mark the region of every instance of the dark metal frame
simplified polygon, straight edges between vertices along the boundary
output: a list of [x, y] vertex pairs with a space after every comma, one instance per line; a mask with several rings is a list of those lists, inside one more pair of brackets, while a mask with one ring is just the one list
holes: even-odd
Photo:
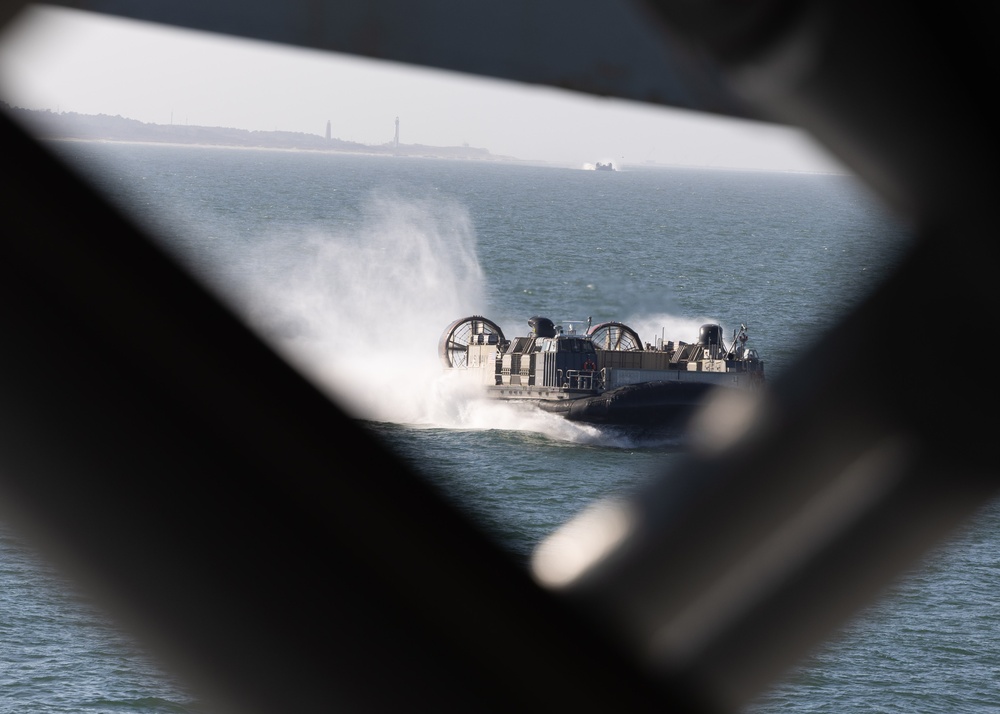
[[[887, 353], [882, 363], [852, 363], [820, 350], [804, 356], [755, 408], [759, 425], [731, 442], [726, 434], [690, 456], [698, 480], [666, 479], [636, 501], [632, 535], [564, 590], [543, 589], [393, 455], [268, 349], [132, 224], [5, 116], [0, 127], [7, 153], [0, 247], [0, 516], [34, 538], [219, 711], [733, 711], [995, 494], [996, 470], [989, 448], [994, 384], [966, 364], [931, 372], [932, 350], [924, 360]], [[212, 31], [422, 64], [692, 109], [787, 122], [810, 131], [878, 192], [918, 236], [912, 255], [892, 278], [830, 335], [832, 344], [893, 344], [885, 332], [944, 318], [956, 340], [975, 335], [996, 304], [985, 246], [994, 180], [980, 169], [995, 144], [987, 93], [996, 78], [985, 8], [964, 4], [929, 15], [854, 2], [552, 2], [464, 3], [388, 0], [367, 3], [96, 0], [60, 4]]]

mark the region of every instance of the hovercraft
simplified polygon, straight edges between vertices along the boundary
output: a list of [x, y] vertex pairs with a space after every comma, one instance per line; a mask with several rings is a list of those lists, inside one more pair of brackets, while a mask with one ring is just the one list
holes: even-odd
[[464, 370], [475, 375], [489, 397], [508, 401], [532, 403], [539, 408], [577, 422], [636, 427], [668, 427], [680, 425], [704, 401], [709, 391], [719, 388], [758, 390], [764, 383], [764, 365], [756, 350], [750, 347], [746, 324], [735, 330], [730, 344], [725, 343], [722, 326], [713, 323], [702, 325], [696, 342], [643, 342], [635, 330], [620, 322], [585, 323], [570, 320], [558, 326], [548, 317], [536, 316], [528, 319], [529, 335], [507, 339], [497, 323], [478, 315], [457, 319], [446, 328], [439, 342], [439, 354], [446, 369]]

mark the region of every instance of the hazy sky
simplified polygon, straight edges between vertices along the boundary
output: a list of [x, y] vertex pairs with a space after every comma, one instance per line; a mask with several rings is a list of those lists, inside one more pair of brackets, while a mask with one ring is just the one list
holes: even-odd
[[324, 135], [328, 119], [335, 138], [377, 145], [393, 140], [396, 116], [400, 117], [400, 143], [485, 148], [492, 154], [575, 166], [610, 160], [620, 167], [651, 161], [668, 164], [806, 171], [840, 171], [844, 169], [802, 132], [783, 127], [579, 95], [574, 93], [371, 60], [198, 33], [56, 8], [35, 8], [0, 38], [0, 98], [15, 106], [64, 112], [118, 115], [150, 123], [216, 126], [255, 130], [285, 130]]

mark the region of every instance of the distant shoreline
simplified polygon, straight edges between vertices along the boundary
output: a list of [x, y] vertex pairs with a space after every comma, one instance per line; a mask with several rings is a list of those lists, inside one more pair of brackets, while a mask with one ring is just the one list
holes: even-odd
[[[525, 159], [491, 154], [487, 149], [466, 146], [438, 147], [415, 144], [392, 144], [370, 145], [300, 132], [274, 131], [256, 131], [219, 127], [149, 124], [119, 116], [78, 114], [16, 108], [0, 101], [0, 106], [14, 119], [30, 129], [37, 139], [50, 141], [122, 143], [126, 144], [259, 150], [411, 158], [429, 158], [581, 169], [590, 164], [571, 165], [566, 163]], [[838, 170], [802, 170], [653, 163], [646, 162], [615, 168], [619, 171], [669, 169], [766, 173], [791, 173], [803, 175], [852, 175]]]
[[381, 156], [443, 158], [488, 161], [521, 162], [518, 158], [492, 155], [487, 149], [466, 146], [454, 147], [437, 147], [414, 144], [396, 144], [369, 145], [301, 132], [273, 131], [254, 131], [220, 127], [150, 124], [119, 116], [58, 113], [46, 110], [29, 110], [10, 106], [4, 103], [3, 107], [13, 118], [30, 127], [37, 138], [45, 140], [80, 141], [225, 148], [334, 153]]
[[[340, 149], [308, 149], [281, 147], [182, 142], [127, 140], [85, 137], [37, 137], [43, 141], [74, 143], [96, 143], [175, 147], [180, 148], [190, 147], [212, 149], [328, 154], [392, 158], [437, 159], [463, 161], [483, 161], [491, 163], [513, 163], [522, 165], [577, 170], [595, 170], [565, 164], [492, 155], [485, 158], [473, 156], [451, 156], [416, 152], [396, 153]], [[616, 169], [616, 173], [637, 170], [670, 170], [751, 173], [779, 173], [803, 175], [828, 175], [851, 176], [850, 173], [834, 171], [754, 168], [652, 163], [647, 162], [622, 169]], [[423, 147], [433, 151], [435, 147]]]
[[[179, 142], [148, 140], [85, 137], [38, 136], [41, 141], [72, 143], [94, 143], [173, 147], [180, 148], [188, 147], [251, 151], [271, 151], [278, 152], [353, 155], [392, 158], [442, 158], [478, 161], [528, 163], [537, 163], [514, 158], [490, 155], [486, 158], [475, 156], [453, 156], [408, 151], [395, 153], [382, 151], [368, 151], [361, 149], [319, 148], [307, 148], [272, 146], [248, 144], [244, 145], [198, 142]], [[436, 147], [421, 147], [433, 152]], [[420, 145], [410, 145], [410, 150]]]

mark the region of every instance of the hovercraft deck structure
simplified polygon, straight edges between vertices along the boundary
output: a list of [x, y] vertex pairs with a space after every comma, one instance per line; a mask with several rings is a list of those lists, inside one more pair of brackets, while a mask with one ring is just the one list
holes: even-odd
[[755, 350], [749, 347], [746, 325], [734, 332], [732, 343], [726, 346], [720, 324], [702, 325], [697, 343], [671, 342], [644, 343], [633, 329], [620, 322], [605, 322], [595, 325], [570, 322], [558, 327], [548, 317], [529, 318], [530, 335], [507, 340], [498, 324], [479, 315], [454, 321], [444, 332], [439, 343], [439, 354], [446, 368], [466, 370], [476, 375], [490, 397], [511, 401], [533, 403], [543, 410], [561, 415], [570, 420], [595, 424], [643, 427], [667, 427], [681, 424], [713, 388], [757, 389], [764, 383], [764, 365]]

